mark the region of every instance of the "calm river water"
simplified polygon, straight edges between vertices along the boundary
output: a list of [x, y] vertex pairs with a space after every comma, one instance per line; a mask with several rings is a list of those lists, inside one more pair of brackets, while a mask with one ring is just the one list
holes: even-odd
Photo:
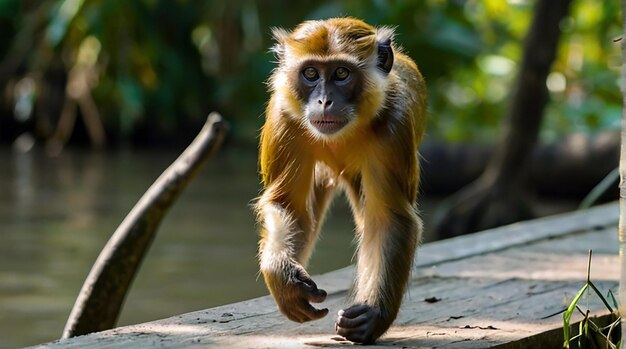
[[[0, 149], [0, 348], [14, 348], [53, 340], [59, 337], [77, 294], [90, 268], [104, 244], [138, 199], [159, 175], [179, 154], [175, 151], [121, 151], [96, 153], [85, 150], [67, 150], [60, 157], [50, 158], [37, 151], [18, 155], [7, 149]], [[255, 150], [227, 149], [211, 160], [181, 196], [167, 216], [128, 296], [120, 320], [119, 325], [148, 321], [268, 294], [262, 281], [257, 274], [256, 250], [258, 237], [249, 204], [259, 191]], [[347, 266], [353, 254], [353, 226], [345, 200], [339, 197], [333, 208], [310, 265], [310, 272], [316, 274]]]

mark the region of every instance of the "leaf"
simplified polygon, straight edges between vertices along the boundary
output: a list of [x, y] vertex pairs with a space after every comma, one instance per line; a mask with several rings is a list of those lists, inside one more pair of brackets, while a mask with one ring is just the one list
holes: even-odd
[[64, 0], [59, 2], [57, 7], [53, 14], [46, 32], [46, 37], [50, 46], [56, 46], [64, 39], [70, 24], [84, 3], [84, 0]]

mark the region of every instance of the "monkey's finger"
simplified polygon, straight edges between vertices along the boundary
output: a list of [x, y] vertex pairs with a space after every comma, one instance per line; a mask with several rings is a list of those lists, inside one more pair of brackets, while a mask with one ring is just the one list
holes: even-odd
[[368, 324], [364, 324], [356, 328], [347, 328], [337, 327], [336, 330], [337, 334], [353, 342], [360, 343], [364, 343], [369, 342], [368, 337]]
[[350, 318], [343, 316], [338, 316], [336, 323], [338, 327], [347, 328], [354, 328], [359, 326], [365, 323], [371, 319], [371, 314], [369, 313], [364, 313], [354, 318]]
[[285, 312], [283, 313], [289, 320], [300, 323], [307, 321], [304, 313], [296, 309], [294, 310], [290, 310], [289, 312]]
[[343, 309], [338, 312], [338, 316], [341, 317], [354, 318], [369, 311], [372, 308], [368, 305], [366, 304], [358, 304], [360, 305], [355, 305], [345, 309]]
[[315, 282], [302, 270], [298, 270], [296, 275], [296, 279], [300, 282], [314, 289], [317, 289], [317, 286]]
[[307, 321], [320, 319], [326, 316], [329, 312], [328, 308], [318, 309], [309, 304], [308, 301], [303, 301], [300, 305], [300, 311], [301, 311], [308, 317]]
[[297, 322], [302, 323], [318, 319], [311, 316], [311, 315], [304, 310], [302, 309], [296, 309], [295, 311], [294, 309], [294, 314], [297, 314], [296, 318], [298, 319]]
[[312, 320], [316, 320], [320, 319], [324, 317], [328, 314], [329, 311], [328, 308], [318, 309], [311, 307], [313, 311], [308, 313], [311, 319]]
[[284, 315], [290, 320], [295, 322], [302, 323], [308, 321], [310, 321], [310, 317], [305, 311], [306, 306], [309, 306], [309, 303], [301, 297], [296, 297], [298, 298], [293, 298], [282, 304], [279, 308], [280, 312]]
[[298, 281], [297, 284], [301, 289], [304, 293], [305, 291], [307, 300], [316, 303], [321, 303], [326, 299], [327, 295], [326, 290], [318, 289], [315, 283], [309, 278], [308, 281], [310, 282], [306, 282], [302, 280]]
[[305, 282], [305, 281], [300, 280], [295, 283], [302, 289], [302, 290], [308, 293], [312, 293], [318, 290], [318, 289], [315, 283], [311, 281], [310, 283]]
[[301, 323], [311, 321], [317, 320], [323, 318], [328, 313], [327, 309], [315, 309], [311, 312], [307, 311], [300, 311], [299, 313], [297, 322]]
[[353, 336], [357, 334], [365, 333], [366, 329], [367, 329], [367, 325], [362, 325], [356, 328], [345, 328], [338, 326], [336, 328], [336, 333], [346, 338], [352, 337]]
[[316, 289], [309, 293], [308, 301], [315, 303], [319, 303], [323, 302], [326, 298], [328, 293], [324, 290], [320, 289]]

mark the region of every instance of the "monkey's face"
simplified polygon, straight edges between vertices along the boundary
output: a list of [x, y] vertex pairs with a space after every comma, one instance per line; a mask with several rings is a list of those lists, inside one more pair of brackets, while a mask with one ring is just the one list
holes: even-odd
[[325, 137], [340, 133], [356, 116], [356, 102], [359, 96], [362, 77], [358, 68], [351, 62], [339, 60], [322, 61], [318, 60], [309, 60], [302, 63], [296, 71], [297, 76], [291, 81], [297, 81], [296, 90], [298, 97], [304, 105], [304, 118], [308, 128], [312, 130], [315, 135]]
[[314, 138], [325, 141], [338, 139], [351, 134], [351, 129], [368, 128], [368, 123], [383, 109], [386, 100], [388, 76], [392, 69], [394, 60], [392, 42], [393, 30], [386, 28], [375, 28], [359, 20], [348, 18], [337, 18], [324, 21], [308, 21], [301, 24], [292, 32], [279, 29], [272, 30], [276, 43], [272, 49], [278, 59], [279, 65], [270, 79], [270, 85], [279, 109], [285, 112], [290, 118], [294, 118], [310, 131]]

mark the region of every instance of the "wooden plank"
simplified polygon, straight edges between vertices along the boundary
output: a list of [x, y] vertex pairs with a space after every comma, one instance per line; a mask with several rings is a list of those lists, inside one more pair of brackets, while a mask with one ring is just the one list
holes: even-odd
[[417, 266], [426, 266], [452, 260], [499, 250], [543, 239], [547, 239], [582, 231], [610, 226], [617, 226], [619, 215], [619, 208], [616, 202], [611, 203], [572, 213], [566, 213], [513, 224], [492, 229], [477, 233], [434, 242], [427, 244], [420, 249], [416, 261]]
[[[558, 336], [562, 320], [560, 316], [543, 318], [564, 308], [564, 299], [571, 299], [586, 279], [587, 248], [594, 247], [592, 278], [600, 290], [616, 289], [618, 276], [616, 223], [617, 219], [617, 205], [607, 205], [592, 210], [524, 223], [426, 245], [421, 248], [403, 306], [393, 328], [372, 348], [472, 348], [520, 346], [534, 338], [539, 341], [542, 333]], [[351, 267], [316, 277], [319, 286], [329, 291], [329, 297], [323, 305], [331, 310], [331, 315], [319, 321], [302, 324], [292, 323], [279, 314], [272, 299], [265, 297], [173, 317], [153, 322], [125, 327], [41, 345], [34, 348], [141, 348], [152, 347], [195, 348], [280, 348], [353, 347], [351, 343], [338, 340], [333, 331], [334, 313], [345, 306], [345, 298], [351, 279]], [[590, 298], [590, 308], [599, 314], [603, 307], [597, 299]], [[423, 300], [433, 297], [439, 300], [430, 304]]]
[[[616, 261], [617, 245], [612, 243], [618, 241], [614, 228], [570, 235], [563, 239], [547, 240], [517, 248], [511, 248], [505, 251], [478, 256], [443, 264], [430, 270], [430, 277], [438, 281], [428, 283], [428, 290], [419, 287], [420, 281], [412, 283], [412, 291], [418, 295], [414, 298], [439, 297], [441, 301], [426, 306], [411, 301], [403, 309], [403, 314], [413, 311], [426, 319], [425, 327], [429, 327], [441, 337], [433, 340], [423, 332], [412, 338], [403, 333], [402, 345], [444, 348], [485, 347], [511, 342], [563, 326], [561, 316], [542, 319], [564, 308], [564, 297], [569, 301], [586, 280], [587, 246], [604, 240], [614, 247], [610, 254], [595, 253], [592, 266], [592, 279], [601, 290], [616, 289], [618, 270]], [[604, 308], [598, 298], [593, 297], [589, 299], [591, 309], [598, 310]], [[562, 245], [570, 245], [572, 250], [557, 252]], [[410, 324], [420, 324], [420, 320], [408, 320]], [[465, 329], [466, 325], [473, 330], [469, 334]], [[425, 269], [423, 276], [428, 275], [429, 271]]]
[[[617, 202], [613, 202], [581, 211], [571, 212], [508, 225], [472, 234], [429, 243], [422, 246], [418, 249], [414, 264], [414, 270], [456, 260], [509, 248], [544, 239], [550, 239], [582, 231], [598, 229], [605, 227], [617, 226], [619, 215], [619, 208]], [[352, 265], [314, 278], [318, 284], [322, 284], [329, 293], [341, 292], [350, 286], [350, 279], [354, 271]]]

